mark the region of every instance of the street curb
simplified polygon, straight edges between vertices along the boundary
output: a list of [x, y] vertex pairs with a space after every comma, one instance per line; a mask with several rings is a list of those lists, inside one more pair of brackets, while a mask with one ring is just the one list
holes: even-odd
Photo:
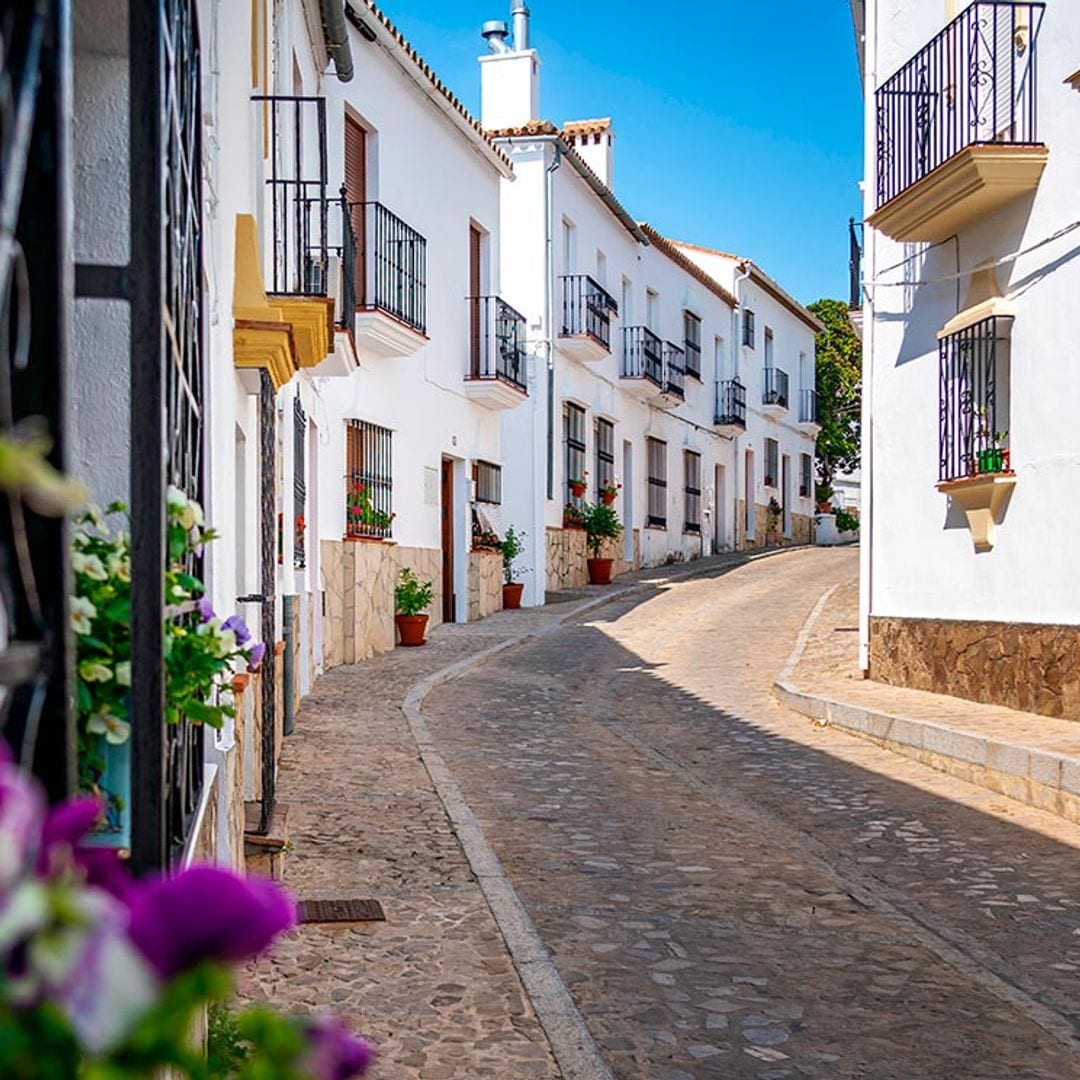
[[666, 576], [637, 581], [573, 604], [541, 629], [526, 630], [430, 674], [412, 685], [400, 705], [424, 766], [509, 951], [517, 971], [565, 1080], [613, 1080], [613, 1075], [533, 923], [438, 748], [422, 714], [423, 701], [435, 687], [452, 680], [504, 651], [554, 632], [576, 616], [661, 584], [706, 575], [717, 569], [736, 568], [765, 557], [811, 548], [811, 544], [765, 550], [723, 563], [674, 569]]
[[838, 585], [824, 592], [804, 623], [790, 657], [773, 684], [773, 694], [785, 706], [824, 725], [835, 726], [937, 770], [1080, 825], [1080, 758], [1056, 751], [1035, 749], [1008, 739], [852, 704], [795, 687], [792, 675], [803, 654], [810, 635], [827, 602]]

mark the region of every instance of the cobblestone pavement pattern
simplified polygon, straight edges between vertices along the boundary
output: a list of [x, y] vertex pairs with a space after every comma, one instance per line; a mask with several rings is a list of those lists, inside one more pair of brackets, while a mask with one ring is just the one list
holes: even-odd
[[[429, 727], [616, 1075], [671, 1080], [700, 1077], [1057, 1078], [1080, 1076], [1075, 1029], [1080, 1012], [1079, 828], [782, 709], [769, 692], [805, 617], [827, 585], [849, 582], [857, 569], [854, 551], [820, 549], [783, 554], [710, 578], [680, 582], [600, 608], [555, 633], [501, 654], [430, 694], [424, 710]], [[432, 852], [425, 818], [416, 843], [451, 863], [451, 844]], [[524, 1010], [517, 1037], [532, 1046], [531, 1019]]]

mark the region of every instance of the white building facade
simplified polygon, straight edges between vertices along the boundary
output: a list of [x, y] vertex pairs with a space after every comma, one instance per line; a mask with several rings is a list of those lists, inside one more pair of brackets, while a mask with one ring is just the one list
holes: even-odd
[[1071, 540], [1080, 528], [1080, 508], [1068, 495], [1080, 486], [1080, 452], [1073, 405], [1080, 390], [1080, 372], [1068, 361], [1068, 316], [1080, 288], [1075, 236], [1080, 122], [1080, 10], [1067, 3], [944, 3], [940, 0], [866, 0], [855, 12], [863, 37], [866, 110], [862, 613], [862, 660], [876, 679], [1080, 720], [1080, 610]]

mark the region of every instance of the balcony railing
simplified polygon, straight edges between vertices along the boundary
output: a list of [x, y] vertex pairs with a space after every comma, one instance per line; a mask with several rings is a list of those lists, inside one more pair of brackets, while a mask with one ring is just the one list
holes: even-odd
[[862, 309], [862, 246], [863, 224], [850, 217], [849, 222], [849, 310], [858, 311]]
[[470, 377], [474, 379], [497, 379], [505, 381], [526, 392], [527, 384], [525, 357], [526, 319], [499, 296], [469, 297], [470, 331]]
[[877, 91], [877, 204], [879, 208], [967, 147], [982, 145], [1037, 145], [1036, 84], [1036, 38], [1044, 3], [977, 0], [935, 37]]
[[587, 335], [610, 350], [610, 317], [618, 311], [616, 302], [607, 291], [588, 275], [568, 275], [561, 278], [562, 285], [563, 307], [561, 336]]
[[421, 333], [426, 333], [426, 238], [379, 202], [349, 203], [353, 231], [356, 237], [358, 253], [354, 276], [359, 309], [369, 311], [382, 311]]
[[295, 249], [298, 253], [296, 273], [286, 291], [288, 295], [336, 298], [336, 324], [343, 329], [352, 329], [357, 306], [357, 240], [353, 227], [353, 214], [343, 190], [338, 198], [305, 198], [299, 205], [297, 217], [301, 226], [297, 236]]
[[665, 393], [680, 400], [685, 399], [685, 354], [683, 349], [671, 342], [664, 342], [663, 346], [664, 366], [664, 382], [663, 386]]
[[624, 379], [647, 379], [661, 389], [664, 385], [664, 353], [662, 340], [646, 327], [642, 326], [624, 327], [623, 336], [623, 358], [621, 374]]
[[774, 405], [787, 409], [789, 400], [789, 378], [787, 373], [781, 369], [767, 366], [764, 370], [764, 387], [762, 400], [764, 405]]
[[715, 414], [715, 422], [718, 425], [746, 427], [746, 389], [740, 380], [736, 379], [719, 381], [716, 386], [717, 392]]
[[799, 422], [813, 424], [818, 423], [818, 396], [815, 389], [802, 389], [800, 395]]

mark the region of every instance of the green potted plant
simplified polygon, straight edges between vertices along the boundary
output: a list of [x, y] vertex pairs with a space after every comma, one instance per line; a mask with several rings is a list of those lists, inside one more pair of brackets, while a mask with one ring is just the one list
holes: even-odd
[[771, 497], [767, 509], [767, 517], [766, 544], [780, 543], [779, 524], [783, 509], [775, 497]]
[[977, 470], [979, 474], [989, 474], [1009, 472], [1009, 452], [1004, 446], [1008, 435], [1007, 431], [990, 433], [988, 438], [991, 443], [990, 447], [978, 451], [977, 460], [978, 466]]
[[618, 492], [621, 488], [622, 484], [612, 479], [602, 487], [599, 492], [601, 502], [607, 506], [612, 506], [617, 498]]
[[428, 616], [425, 612], [432, 602], [433, 596], [433, 582], [423, 581], [409, 568], [402, 568], [395, 591], [395, 621], [402, 646], [415, 647], [424, 645]]
[[622, 535], [622, 526], [613, 507], [600, 502], [595, 504], [587, 504], [582, 510], [582, 526], [586, 533], [586, 540], [591, 556], [587, 561], [590, 584], [609, 584], [611, 580], [613, 558], [600, 558], [600, 552], [603, 540], [616, 540]]
[[524, 550], [523, 540], [526, 534], [517, 532], [512, 526], [507, 529], [506, 534], [500, 545], [503, 563], [504, 582], [503, 589], [503, 609], [515, 610], [520, 608], [523, 589], [523, 583], [513, 581], [513, 562]]
[[563, 517], [563, 529], [581, 529], [584, 527], [583, 522], [583, 509], [569, 502], [564, 506]]

